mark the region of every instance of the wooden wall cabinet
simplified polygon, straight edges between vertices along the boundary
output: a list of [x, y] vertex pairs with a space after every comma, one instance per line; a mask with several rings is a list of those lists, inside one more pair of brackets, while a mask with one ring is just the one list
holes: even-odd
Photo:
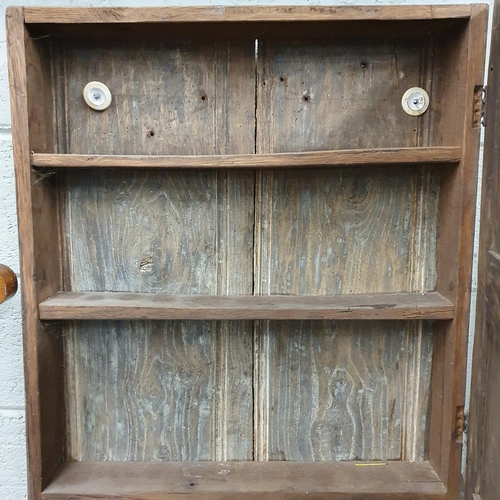
[[[114, 8], [9, 8], [7, 21], [23, 287], [30, 499], [286, 499], [403, 500], [459, 498], [467, 337], [487, 9], [486, 5], [369, 7]], [[113, 97], [109, 108], [98, 112], [86, 105], [81, 92], [90, 80], [107, 84]], [[400, 100], [410, 87], [423, 87], [430, 96], [430, 108], [420, 116], [406, 115]]]

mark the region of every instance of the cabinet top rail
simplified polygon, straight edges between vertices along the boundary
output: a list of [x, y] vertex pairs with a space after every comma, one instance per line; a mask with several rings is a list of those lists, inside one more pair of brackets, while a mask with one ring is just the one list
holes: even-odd
[[75, 24], [86, 23], [159, 23], [163, 22], [188, 23], [198, 22], [202, 23], [217, 22], [280, 22], [341, 21], [378, 20], [382, 21], [450, 19], [455, 18], [469, 18], [471, 14], [471, 5], [460, 5], [371, 6], [280, 6], [264, 7], [256, 6], [234, 7], [219, 6], [215, 7], [161, 7], [139, 8], [118, 7], [108, 8], [76, 8], [28, 7], [24, 8], [24, 16], [26, 24], [47, 23]]

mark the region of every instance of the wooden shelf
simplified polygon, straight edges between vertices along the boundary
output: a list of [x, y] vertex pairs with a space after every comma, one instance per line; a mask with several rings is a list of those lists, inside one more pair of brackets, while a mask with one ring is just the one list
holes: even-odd
[[237, 169], [260, 168], [280, 168], [339, 167], [373, 165], [435, 164], [459, 163], [461, 159], [461, 147], [417, 147], [409, 148], [342, 150], [290, 153], [198, 156], [150, 156], [126, 155], [49, 154], [33, 153], [31, 157], [31, 164], [36, 167], [67, 168], [180, 168], [208, 169], [223, 168]]
[[169, 295], [144, 293], [100, 292], [60, 292], [39, 304], [40, 318], [44, 320], [115, 320], [148, 319], [167, 320], [171, 319], [220, 320], [305, 320], [310, 319], [365, 320], [395, 320], [414, 319], [441, 320], [452, 319], [454, 315], [454, 305], [437, 292], [419, 293], [367, 294], [326, 296], [259, 296]]
[[434, 495], [438, 498], [444, 495], [446, 491], [438, 476], [428, 462], [380, 462], [370, 466], [365, 463], [345, 462], [330, 463], [322, 462], [309, 463], [279, 462], [162, 462], [69, 462], [41, 496], [43, 500], [111, 498], [144, 499], [177, 498], [202, 500], [242, 498], [249, 500], [268, 498], [270, 494], [279, 494], [279, 498], [308, 499], [312, 498], [345, 499], [349, 495], [361, 495], [366, 500], [402, 498], [402, 494], [413, 494], [412, 498], [424, 498], [417, 495]]

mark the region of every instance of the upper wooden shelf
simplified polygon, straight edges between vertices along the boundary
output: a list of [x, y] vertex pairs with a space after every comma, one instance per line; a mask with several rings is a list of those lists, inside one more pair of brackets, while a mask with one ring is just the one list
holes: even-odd
[[322, 296], [289, 296], [277, 295], [255, 296], [185, 295], [169, 295], [148, 293], [114, 292], [60, 292], [39, 304], [40, 318], [44, 320], [120, 320], [148, 319], [159, 320], [306, 320], [403, 320], [414, 319], [439, 320], [452, 319], [454, 315], [454, 304], [436, 292], [414, 293], [363, 294]]
[[233, 169], [256, 168], [301, 168], [334, 167], [373, 165], [435, 164], [457, 163], [461, 161], [461, 147], [416, 147], [414, 148], [367, 149], [264, 154], [217, 155], [191, 156], [179, 156], [101, 155], [75, 154], [52, 154], [32, 153], [31, 158], [31, 165], [37, 167], [64, 168], [187, 168], [202, 169], [229, 168]]

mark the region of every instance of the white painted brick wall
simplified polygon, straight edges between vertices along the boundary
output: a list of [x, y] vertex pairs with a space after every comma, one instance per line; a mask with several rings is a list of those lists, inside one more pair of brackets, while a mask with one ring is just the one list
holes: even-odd
[[[24, 418], [24, 395], [22, 367], [21, 312], [19, 293], [14, 299], [0, 307], [0, 500], [21, 500], [26, 498], [26, 480]], [[0, 0], [1, 21], [0, 26], [0, 185], [2, 196], [0, 200], [0, 263], [7, 264], [19, 274], [16, 213], [15, 215], [15, 193], [11, 146], [10, 114], [8, 88], [5, 30], [5, 8], [9, 5], [72, 6], [138, 6], [137, 0], [103, 0], [99, 1], [69, 0], [42, 0], [36, 1], [10, 0]], [[354, 0], [339, 1], [331, 0], [286, 0], [282, 1], [236, 0], [190, 0], [171, 2], [163, 0], [150, 0], [143, 6], [190, 5], [367, 5], [427, 4], [446, 3], [450, 4], [471, 3], [466, 0], [379, 0], [372, 1]]]

